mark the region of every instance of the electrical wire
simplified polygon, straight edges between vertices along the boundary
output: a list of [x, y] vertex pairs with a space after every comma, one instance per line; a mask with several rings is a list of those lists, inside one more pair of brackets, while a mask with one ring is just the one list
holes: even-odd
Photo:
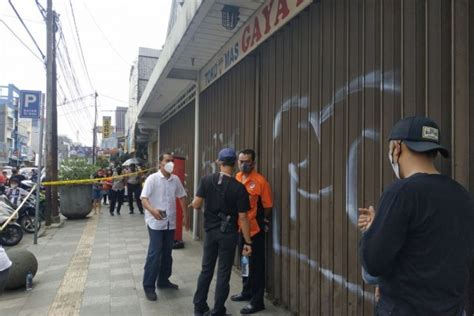
[[[68, 115], [65, 116], [65, 117], [68, 123], [68, 125], [77, 131], [84, 137], [86, 132], [81, 124], [77, 122], [77, 117], [72, 118]], [[59, 91], [64, 99], [66, 98], [65, 95], [66, 95], [64, 90], [60, 82], [58, 82]], [[64, 112], [65, 112], [65, 108], [63, 107], [59, 108]]]
[[36, 47], [40, 53], [44, 61], [45, 58], [45, 55], [40, 48], [35, 39], [31, 33], [21, 17], [15, 7], [11, 1], [12, 0], [9, 0], [9, 3], [15, 13], [23, 26], [27, 32], [34, 43]]
[[[66, 74], [71, 78], [72, 88], [68, 81], [66, 84], [71, 93], [72, 99], [78, 98], [79, 96], [83, 95], [82, 90], [78, 81], [76, 72], [75, 72], [71, 58], [69, 52], [68, 47], [61, 24], [59, 23], [60, 38], [62, 39], [62, 45], [58, 47], [58, 60], [60, 61], [62, 70], [65, 76]], [[84, 109], [84, 112], [89, 119], [91, 119], [91, 113], [86, 109]]]
[[[24, 21], [26, 21], [39, 24], [43, 24], [45, 22], [43, 21], [35, 20], [31, 19], [23, 18]], [[17, 16], [13, 15], [5, 14], [1, 13], [0, 15], [4, 17], [14, 19], [16, 20], [17, 18]]]
[[101, 96], [108, 98], [112, 100], [114, 100], [125, 104], [129, 104], [127, 103], [129, 102], [121, 100], [107, 95], [105, 95], [102, 93], [101, 92]]
[[[72, 114], [76, 113], [82, 109], [75, 109], [77, 110], [67, 111], [66, 113], [66, 111], [61, 114], [60, 116], [63, 116]], [[94, 107], [94, 105], [89, 105], [91, 106], [87, 106], [90, 107]]]
[[128, 67], [130, 63], [126, 61], [124, 57], [122, 57], [118, 50], [114, 48], [114, 47], [96, 21], [92, 14], [84, 2], [84, 6], [89, 14], [92, 20], [96, 26], [98, 30], [99, 30], [110, 47], [124, 63], [125, 63]]
[[1, 21], [5, 26], [15, 37], [26, 49], [32, 53], [35, 58], [37, 58], [44, 66], [44, 60], [43, 60], [35, 53], [34, 52], [26, 43], [22, 41], [20, 37], [9, 27], [3, 19], [0, 19], [0, 23]]
[[[79, 104], [76, 92], [72, 86], [70, 85], [70, 81], [65, 77], [64, 82], [71, 97], [70, 99], [74, 100], [71, 105], [80, 112], [85, 113], [83, 105]], [[83, 135], [83, 126], [77, 122], [87, 121], [87, 115], [84, 116], [84, 118], [78, 120], [77, 115], [69, 122], [70, 125], [74, 125], [74, 128], [81, 131]], [[63, 75], [68, 75], [68, 71], [65, 66], [63, 60], [62, 56], [59, 52], [58, 56], [57, 61]], [[66, 94], [62, 87], [64, 98], [66, 98]], [[65, 107], [61, 106], [60, 108], [65, 112]], [[61, 78], [57, 78], [59, 83], [62, 81]]]
[[69, 0], [69, 2], [73, 19], [75, 29], [78, 43], [79, 45], [80, 54], [83, 62], [83, 66], [89, 82], [91, 88], [93, 89], [93, 85], [90, 77], [84, 55], [82, 46], [79, 35], [77, 24], [73, 7], [72, 2], [73, 1]]

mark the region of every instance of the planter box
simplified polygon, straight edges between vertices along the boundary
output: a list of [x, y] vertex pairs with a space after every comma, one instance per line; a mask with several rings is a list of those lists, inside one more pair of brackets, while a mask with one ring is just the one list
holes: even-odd
[[92, 187], [91, 183], [86, 185], [61, 186], [59, 189], [60, 199], [60, 211], [62, 215], [69, 219], [83, 219], [91, 212], [92, 208]]

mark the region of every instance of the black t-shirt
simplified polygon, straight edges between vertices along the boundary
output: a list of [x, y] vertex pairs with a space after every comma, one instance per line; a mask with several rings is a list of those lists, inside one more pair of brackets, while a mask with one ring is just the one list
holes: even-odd
[[369, 274], [380, 277], [381, 300], [379, 304], [395, 315], [459, 315], [463, 307], [464, 295], [471, 265], [473, 260], [474, 222], [474, 203], [468, 192], [459, 184], [447, 176], [420, 173], [394, 183], [387, 188], [382, 195], [374, 221], [368, 231], [364, 233], [360, 243], [360, 254], [362, 264]]
[[[219, 227], [222, 219], [217, 214], [221, 212], [227, 215], [231, 215], [237, 226], [237, 221], [238, 213], [243, 212], [247, 212], [250, 208], [248, 193], [247, 192], [244, 185], [233, 178], [223, 174], [221, 183], [219, 183], [220, 173], [216, 173], [202, 178], [196, 194], [198, 196], [205, 199], [204, 224], [205, 231]], [[222, 199], [222, 193], [224, 197], [224, 202]]]

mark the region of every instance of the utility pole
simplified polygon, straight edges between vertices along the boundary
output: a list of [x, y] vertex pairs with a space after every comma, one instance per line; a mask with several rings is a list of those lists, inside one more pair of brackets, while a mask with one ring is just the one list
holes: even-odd
[[[47, 0], [47, 12], [46, 16], [47, 32], [47, 52], [46, 56], [47, 62], [47, 106], [46, 117], [47, 121], [46, 125], [47, 129], [46, 144], [46, 179], [50, 181], [57, 180], [58, 174], [58, 164], [57, 155], [58, 151], [57, 140], [57, 100], [56, 81], [57, 77], [56, 70], [56, 45], [55, 34], [57, 30], [56, 23], [56, 14], [52, 9], [52, 0]], [[45, 208], [46, 225], [49, 226], [53, 222], [59, 222], [58, 195], [56, 186], [47, 186], [46, 195], [46, 210]]]
[[94, 94], [94, 105], [95, 111], [94, 120], [93, 133], [93, 137], [92, 160], [93, 164], [95, 164], [96, 160], [96, 154], [97, 138], [96, 133], [97, 135], [97, 118], [98, 114], [97, 105], [97, 99], [98, 95], [96, 91]]
[[21, 153], [20, 155], [19, 134], [19, 101], [15, 106], [14, 114], [15, 118], [14, 133], [14, 156], [16, 156], [16, 166], [18, 170], [20, 165], [20, 161]]

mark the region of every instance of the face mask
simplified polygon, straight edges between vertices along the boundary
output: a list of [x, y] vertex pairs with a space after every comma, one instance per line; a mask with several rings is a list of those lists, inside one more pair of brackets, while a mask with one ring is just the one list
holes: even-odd
[[239, 169], [244, 173], [250, 173], [252, 169], [252, 164], [246, 163], [244, 163], [240, 165]]
[[172, 162], [167, 162], [164, 166], [164, 170], [169, 173], [171, 174], [173, 172], [174, 168], [174, 163]]
[[398, 162], [394, 162], [392, 153], [389, 153], [389, 158], [390, 164], [397, 178], [400, 179], [400, 170]]
[[11, 187], [12, 188], [14, 189], [17, 188], [18, 185], [16, 184], [12, 184]]

